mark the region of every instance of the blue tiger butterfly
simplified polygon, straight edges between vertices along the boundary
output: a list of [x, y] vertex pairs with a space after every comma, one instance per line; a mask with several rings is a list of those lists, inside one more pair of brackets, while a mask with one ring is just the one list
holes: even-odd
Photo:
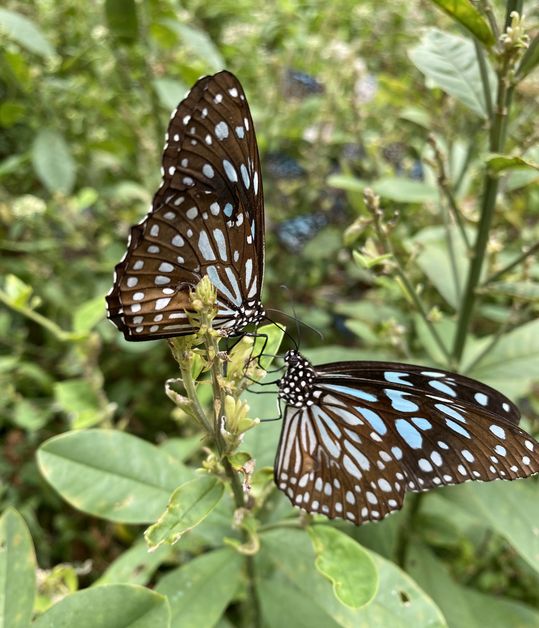
[[496, 390], [469, 378], [434, 368], [387, 362], [340, 362], [314, 366], [294, 349], [285, 355], [287, 371], [279, 383], [279, 397], [286, 402], [282, 432], [275, 462], [274, 477], [276, 483], [294, 505], [310, 513], [319, 513], [331, 518], [342, 518], [358, 525], [370, 521], [376, 521], [401, 508], [406, 491], [425, 491], [439, 486], [457, 484], [470, 480], [518, 479], [539, 473], [539, 443], [518, 426], [520, 412], [512, 402]]
[[151, 340], [196, 333], [188, 318], [190, 292], [206, 274], [217, 289], [217, 314], [212, 324], [231, 335], [240, 332], [245, 326], [262, 320], [264, 312], [260, 299], [264, 267], [264, 206], [260, 163], [253, 121], [244, 92], [237, 78], [226, 70], [213, 75], [201, 78], [172, 114], [167, 133], [162, 164], [162, 183], [155, 195], [148, 215], [137, 225], [131, 228], [127, 253], [116, 267], [113, 288], [107, 296], [108, 317], [130, 341]]

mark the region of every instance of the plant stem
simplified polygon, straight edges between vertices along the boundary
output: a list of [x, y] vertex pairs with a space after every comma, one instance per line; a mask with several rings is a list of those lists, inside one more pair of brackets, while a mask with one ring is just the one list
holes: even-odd
[[492, 121], [493, 112], [493, 108], [491, 88], [490, 82], [487, 69], [487, 65], [484, 53], [478, 41], [474, 37], [474, 45], [478, 62], [486, 108], [488, 119]]
[[499, 270], [483, 282], [482, 281], [481, 287], [487, 286], [489, 284], [497, 280], [502, 276], [523, 262], [527, 258], [532, 255], [537, 251], [539, 251], [539, 242], [537, 242], [525, 251], [511, 262]]
[[395, 550], [395, 562], [401, 569], [405, 570], [408, 548], [411, 536], [412, 536], [415, 522], [424, 494], [422, 493], [411, 493], [408, 497], [409, 508], [403, 514], [403, 521], [399, 528]]
[[[489, 237], [491, 225], [495, 211], [499, 179], [487, 170], [485, 174], [479, 226], [477, 235], [473, 250], [466, 284], [459, 314], [453, 350], [453, 360], [457, 365], [461, 360], [470, 323], [475, 303], [476, 291], [480, 278]], [[498, 84], [496, 106], [490, 136], [490, 152], [503, 152], [505, 119], [507, 116], [508, 66], [507, 56], [505, 56], [498, 74]]]

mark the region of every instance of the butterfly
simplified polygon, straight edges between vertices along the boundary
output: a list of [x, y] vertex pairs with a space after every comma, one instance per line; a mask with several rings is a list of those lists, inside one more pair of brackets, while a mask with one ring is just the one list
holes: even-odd
[[197, 331], [189, 322], [190, 292], [206, 274], [217, 290], [217, 312], [212, 326], [223, 329], [228, 335], [238, 334], [246, 325], [258, 323], [265, 315], [260, 299], [264, 268], [264, 206], [260, 163], [253, 121], [244, 92], [237, 78], [226, 70], [213, 75], [201, 78], [172, 114], [168, 128], [162, 162], [162, 182], [153, 199], [149, 214], [131, 230], [126, 254], [116, 267], [113, 287], [107, 296], [108, 317], [129, 341], [142, 341], [192, 334]]
[[285, 354], [287, 371], [279, 383], [279, 397], [286, 402], [283, 427], [275, 462], [274, 480], [294, 505], [310, 513], [321, 513], [330, 518], [341, 518], [357, 524], [379, 520], [402, 507], [406, 491], [424, 491], [443, 485], [457, 484], [470, 480], [516, 479], [539, 473], [539, 443], [518, 426], [520, 412], [512, 402], [493, 388], [466, 377], [434, 368], [387, 362], [340, 362], [314, 366], [294, 349]]

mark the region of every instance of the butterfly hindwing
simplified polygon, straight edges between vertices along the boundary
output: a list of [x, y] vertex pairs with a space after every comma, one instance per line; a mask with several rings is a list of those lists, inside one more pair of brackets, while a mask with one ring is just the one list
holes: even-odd
[[[517, 479], [539, 472], [539, 444], [516, 424], [510, 402], [498, 392], [476, 382], [478, 388], [494, 406], [494, 398], [503, 411], [493, 412], [486, 408], [482, 397], [478, 401], [472, 393], [474, 380], [440, 370], [393, 363], [356, 363], [325, 365], [313, 368], [305, 361], [301, 366], [291, 365], [281, 385], [281, 396], [288, 401], [275, 468], [275, 482], [287, 495], [293, 504], [307, 511], [347, 519], [358, 525], [366, 521], [377, 520], [400, 508], [406, 491], [424, 491], [438, 486], [456, 484], [471, 480]], [[447, 382], [452, 390], [425, 388], [425, 377]], [[467, 402], [460, 399], [461, 385], [467, 392]], [[503, 404], [509, 404], [510, 411], [503, 410]], [[304, 376], [312, 368], [310, 379]], [[306, 386], [297, 383], [309, 380]]]
[[163, 158], [163, 183], [154, 198], [151, 210], [143, 221], [132, 228], [126, 255], [116, 268], [114, 286], [107, 298], [109, 317], [129, 340], [150, 340], [195, 333], [187, 315], [190, 292], [206, 274], [217, 289], [217, 313], [214, 326], [235, 334], [251, 322], [255, 323], [263, 317], [260, 296], [264, 265], [264, 211], [260, 165], [253, 123], [244, 93], [238, 80], [227, 71], [200, 79], [171, 116]]

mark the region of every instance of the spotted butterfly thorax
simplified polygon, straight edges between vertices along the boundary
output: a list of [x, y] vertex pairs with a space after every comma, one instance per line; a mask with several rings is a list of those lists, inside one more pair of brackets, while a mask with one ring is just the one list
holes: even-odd
[[332, 518], [342, 518], [357, 524], [379, 520], [402, 507], [406, 491], [417, 492], [473, 480], [489, 481], [497, 479], [513, 480], [539, 473], [539, 443], [518, 426], [520, 412], [512, 402], [496, 390], [467, 377], [433, 368], [388, 362], [341, 362], [314, 366], [296, 351], [289, 351], [285, 357], [287, 371], [279, 383], [279, 397], [286, 402], [283, 426], [274, 469], [275, 482], [293, 504], [310, 513], [320, 513]]
[[163, 157], [162, 182], [153, 199], [149, 213], [139, 224], [131, 228], [126, 255], [116, 267], [113, 288], [107, 296], [108, 317], [130, 341], [151, 340], [196, 333], [186, 313], [190, 308], [190, 292], [206, 274], [217, 289], [217, 313], [212, 324], [230, 335], [240, 332], [246, 325], [259, 322], [265, 315], [260, 299], [264, 266], [264, 207], [260, 163], [253, 122], [244, 92], [237, 78], [226, 70], [200, 79], [172, 114], [167, 133]]

